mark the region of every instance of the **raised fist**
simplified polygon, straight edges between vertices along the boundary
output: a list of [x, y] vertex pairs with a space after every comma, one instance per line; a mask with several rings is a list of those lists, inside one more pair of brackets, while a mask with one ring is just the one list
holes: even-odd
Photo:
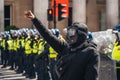
[[26, 18], [32, 19], [31, 20], [35, 18], [35, 15], [29, 10], [24, 12]]

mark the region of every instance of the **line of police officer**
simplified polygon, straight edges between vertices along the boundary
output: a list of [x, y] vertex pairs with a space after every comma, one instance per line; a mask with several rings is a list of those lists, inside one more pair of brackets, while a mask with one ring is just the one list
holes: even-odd
[[[56, 59], [58, 55], [50, 45], [42, 38], [40, 36], [36, 29], [32, 30], [26, 29], [22, 30], [17, 30], [19, 31], [10, 30], [12, 31], [2, 32], [0, 35], [0, 42], [1, 58], [2, 68], [4, 68], [8, 66], [10, 66], [10, 70], [14, 70], [18, 73], [24, 73], [22, 74], [28, 78], [36, 78], [36, 72], [37, 74], [37, 79], [40, 80], [49, 80], [51, 78], [54, 80], [53, 74], [54, 76], [53, 69], [54, 65], [57, 59]], [[51, 29], [50, 31], [55, 35], [62, 40], [65, 40], [59, 35], [60, 33], [58, 29], [57, 29]]]

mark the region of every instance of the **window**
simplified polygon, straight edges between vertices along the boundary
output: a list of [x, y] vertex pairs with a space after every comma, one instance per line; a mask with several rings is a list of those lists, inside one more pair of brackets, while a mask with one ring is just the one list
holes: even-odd
[[5, 27], [10, 26], [10, 19], [11, 18], [10, 14], [11, 16], [10, 11], [10, 5], [6, 5], [5, 7], [4, 5], [4, 23]]

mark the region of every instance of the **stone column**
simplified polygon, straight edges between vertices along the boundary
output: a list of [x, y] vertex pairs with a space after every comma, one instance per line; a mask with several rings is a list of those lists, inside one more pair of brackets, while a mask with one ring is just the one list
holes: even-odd
[[34, 10], [33, 8], [34, 12], [35, 16], [36, 15], [39, 20], [41, 20], [42, 23], [47, 27], [48, 27], [47, 15], [48, 3], [49, 0], [34, 0]]
[[73, 24], [75, 22], [79, 22], [86, 23], [86, 0], [72, 0], [73, 2], [73, 13], [72, 11], [73, 15]]
[[118, 17], [119, 19], [118, 14], [118, 0], [106, 0], [106, 9], [107, 13], [106, 11], [107, 21], [107, 28], [113, 28], [117, 23], [118, 25]]
[[87, 0], [87, 1], [86, 5], [87, 3], [86, 13], [87, 18], [86, 19], [86, 23], [88, 26], [90, 31], [98, 31], [99, 29], [98, 25], [99, 27], [98, 23], [99, 25], [98, 18], [98, 11], [97, 4], [96, 0]]
[[0, 32], [4, 31], [4, 0], [0, 0]]

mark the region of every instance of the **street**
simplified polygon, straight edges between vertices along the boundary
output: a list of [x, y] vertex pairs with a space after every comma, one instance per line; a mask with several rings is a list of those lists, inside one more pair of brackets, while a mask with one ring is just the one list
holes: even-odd
[[37, 80], [35, 79], [31, 79], [25, 78], [26, 77], [21, 75], [23, 74], [18, 74], [13, 70], [9, 70], [9, 67], [5, 68], [1, 68], [2, 65], [0, 65], [0, 80]]

